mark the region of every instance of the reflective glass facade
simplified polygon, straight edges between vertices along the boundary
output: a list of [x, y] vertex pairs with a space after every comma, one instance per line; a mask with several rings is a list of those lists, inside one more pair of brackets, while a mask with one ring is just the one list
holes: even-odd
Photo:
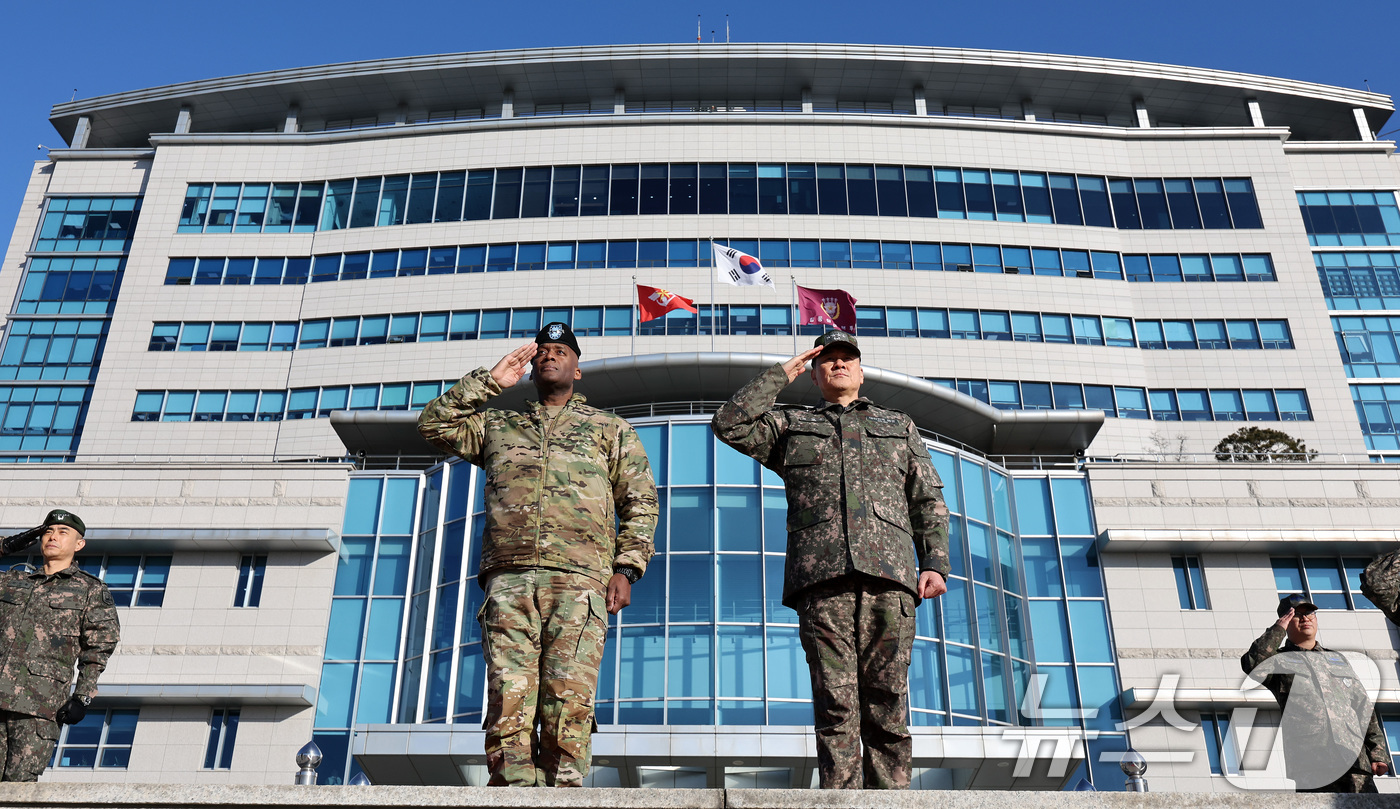
[[[860, 336], [1062, 343], [1156, 350], [1224, 350], [1293, 349], [1287, 320], [1135, 320], [1124, 317], [987, 310], [881, 306], [857, 308], [857, 325]], [[271, 351], [459, 340], [531, 337], [548, 322], [580, 323], [577, 336], [597, 336], [609, 310], [632, 317], [629, 307], [533, 307], [525, 308], [369, 315], [285, 322], [237, 321], [156, 322], [153, 326], [148, 351]], [[698, 312], [676, 311], [636, 326], [640, 335], [792, 335], [793, 312], [791, 305], [707, 305]], [[820, 334], [818, 325], [800, 331]]]
[[[73, 460], [80, 441], [111, 318], [142, 203], [142, 197], [71, 197], [48, 197], [30, 251], [36, 254], [26, 261], [18, 292], [9, 314], [0, 355], [0, 462], [59, 462]], [[36, 387], [4, 384], [8, 380], [39, 382], [74, 382], [86, 384]]]
[[[797, 633], [797, 615], [780, 603], [786, 538], [786, 499], [778, 477], [714, 439], [706, 418], [634, 419], [653, 466], [662, 508], [654, 557], [628, 608], [611, 620], [597, 697], [598, 723], [628, 725], [810, 725], [810, 679]], [[1084, 726], [1097, 746], [1121, 744], [1117, 678], [1086, 479], [1076, 472], [1017, 475], [970, 454], [933, 444], [929, 448], [952, 515], [949, 593], [919, 606], [910, 678], [910, 724], [917, 726], [980, 725]], [[417, 475], [361, 473], [352, 478], [316, 721], [318, 742], [328, 754], [322, 774], [345, 773], [348, 731], [361, 723], [481, 722], [485, 678], [476, 615], [483, 600], [476, 573], [483, 520], [482, 474], [467, 463], [452, 461]]]
[[190, 183], [179, 220], [179, 232], [246, 233], [328, 230], [491, 219], [633, 215], [786, 214], [915, 217], [1096, 226], [1123, 229], [1262, 229], [1253, 183], [1247, 178], [1106, 178], [1101, 176], [923, 166], [840, 164], [658, 163], [485, 169], [367, 177], [307, 183]]
[[[483, 244], [320, 254], [309, 257], [171, 257], [166, 269], [165, 285], [291, 285], [400, 277], [519, 271], [709, 266], [712, 262], [711, 241], [693, 239], [605, 240]], [[846, 268], [1019, 274], [1160, 283], [1207, 282], [1276, 282], [1276, 277], [1270, 254], [1126, 254], [1110, 251], [1008, 245], [835, 239], [806, 240], [765, 238], [718, 240], [722, 243], [759, 258], [767, 268]]]
[[[1345, 252], [1314, 250], [1313, 255], [1344, 371], [1349, 381], [1400, 378], [1400, 355], [1396, 354], [1400, 333], [1400, 318], [1390, 318], [1386, 312], [1400, 307], [1400, 252]], [[1313, 247], [1400, 245], [1400, 218], [1394, 193], [1361, 191], [1300, 192], [1297, 197]], [[1350, 384], [1350, 391], [1370, 458], [1374, 462], [1400, 463], [1400, 386], [1392, 384]]]

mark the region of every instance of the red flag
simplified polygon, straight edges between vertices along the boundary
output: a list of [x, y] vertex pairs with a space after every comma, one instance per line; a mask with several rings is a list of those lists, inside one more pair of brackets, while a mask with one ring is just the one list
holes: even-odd
[[693, 300], [677, 295], [665, 289], [638, 284], [639, 306], [639, 322], [643, 323], [656, 318], [663, 317], [670, 311], [677, 309], [683, 309], [698, 313]]
[[810, 289], [798, 286], [797, 291], [799, 308], [799, 325], [819, 324], [831, 326], [854, 334], [856, 327], [856, 299], [843, 290]]

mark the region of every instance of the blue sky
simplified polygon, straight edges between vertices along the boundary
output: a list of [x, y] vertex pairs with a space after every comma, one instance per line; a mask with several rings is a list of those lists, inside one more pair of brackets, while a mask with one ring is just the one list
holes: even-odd
[[[238, 3], [180, 3], [152, 0], [123, 3], [71, 0], [62, 4], [9, 2], [0, 14], [0, 99], [10, 115], [0, 134], [0, 222], [13, 223], [34, 160], [44, 157], [38, 147], [63, 145], [46, 119], [53, 103], [154, 86], [264, 70], [387, 57], [524, 47], [694, 41], [698, 14], [706, 42], [712, 29], [721, 42], [728, 13], [733, 41], [878, 43], [1001, 49], [1133, 59], [1240, 71], [1359, 88], [1400, 96], [1400, 51], [1395, 8], [1321, 4], [1294, 0], [1178, 0], [1168, 3], [1056, 2], [1013, 0], [956, 3], [867, 0], [857, 3], [820, 0], [729, 3], [704, 0], [695, 3], [616, 1], [582, 3], [530, 0], [501, 3], [431, 0], [395, 3], [242, 0]], [[1355, 16], [1362, 8], [1372, 11], [1371, 20]], [[1399, 115], [1385, 129], [1400, 129]]]

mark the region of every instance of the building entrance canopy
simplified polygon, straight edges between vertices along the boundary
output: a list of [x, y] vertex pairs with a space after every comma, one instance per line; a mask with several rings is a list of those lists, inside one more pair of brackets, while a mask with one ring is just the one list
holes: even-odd
[[[1072, 455], [1087, 448], [1103, 424], [1104, 413], [1094, 410], [1001, 411], [972, 397], [921, 378], [866, 365], [862, 393], [876, 403], [907, 412], [920, 429], [990, 455]], [[614, 357], [580, 363], [583, 376], [577, 388], [592, 405], [606, 410], [670, 402], [721, 402], [764, 369], [788, 357], [754, 353], [696, 352]], [[349, 452], [370, 455], [428, 455], [436, 452], [417, 435], [415, 412], [337, 411], [330, 421]], [[784, 390], [779, 402], [816, 404], [820, 394], [805, 376]], [[490, 402], [493, 407], [517, 408], [534, 395], [533, 384], [523, 381]]]

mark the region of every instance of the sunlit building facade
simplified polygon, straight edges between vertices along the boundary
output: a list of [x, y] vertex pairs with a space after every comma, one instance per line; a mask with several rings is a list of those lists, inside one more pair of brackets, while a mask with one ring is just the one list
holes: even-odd
[[[787, 519], [781, 480], [713, 439], [708, 415], [744, 381], [809, 344], [816, 328], [796, 325], [792, 287], [839, 288], [854, 294], [869, 397], [910, 413], [923, 433], [953, 515], [950, 592], [919, 607], [908, 702], [917, 788], [1122, 789], [1119, 757], [1130, 747], [1146, 755], [1154, 790], [1283, 788], [1272, 698], [1246, 684], [1237, 657], [1271, 621], [1279, 593], [1306, 591], [1321, 607], [1327, 645], [1373, 652], [1381, 716], [1400, 730], [1394, 632], [1357, 589], [1365, 561], [1397, 540], [1400, 374], [1391, 304], [1400, 305], [1400, 172], [1381, 133], [1394, 107], [1386, 96], [1277, 78], [1135, 62], [1014, 53], [877, 46], [682, 45], [504, 51], [314, 67], [179, 84], [57, 105], [51, 120], [69, 144], [36, 165], [0, 273], [12, 301], [0, 346], [0, 460], [8, 461], [2, 522], [17, 530], [62, 504], [92, 525], [86, 565], [117, 593], [125, 632], [90, 720], [66, 730], [46, 779], [257, 783], [286, 781], [294, 750], [313, 738], [326, 754], [322, 784], [364, 773], [377, 783], [484, 783], [478, 561], [483, 499], [480, 471], [437, 455], [415, 433], [416, 411], [472, 368], [491, 364], [552, 320], [569, 321], [583, 346], [581, 393], [638, 427], [662, 495], [656, 559], [610, 630], [599, 690], [593, 786], [806, 787], [814, 783], [810, 688], [793, 612], [779, 604]], [[1215, 442], [1245, 425], [1283, 430], [1320, 453], [1305, 463], [1217, 460]], [[712, 241], [756, 255], [777, 281], [774, 290], [715, 283]], [[700, 311], [638, 323], [636, 282], [694, 297]], [[814, 403], [815, 388], [802, 379], [783, 400]], [[501, 395], [499, 406], [519, 405], [529, 384]]]

